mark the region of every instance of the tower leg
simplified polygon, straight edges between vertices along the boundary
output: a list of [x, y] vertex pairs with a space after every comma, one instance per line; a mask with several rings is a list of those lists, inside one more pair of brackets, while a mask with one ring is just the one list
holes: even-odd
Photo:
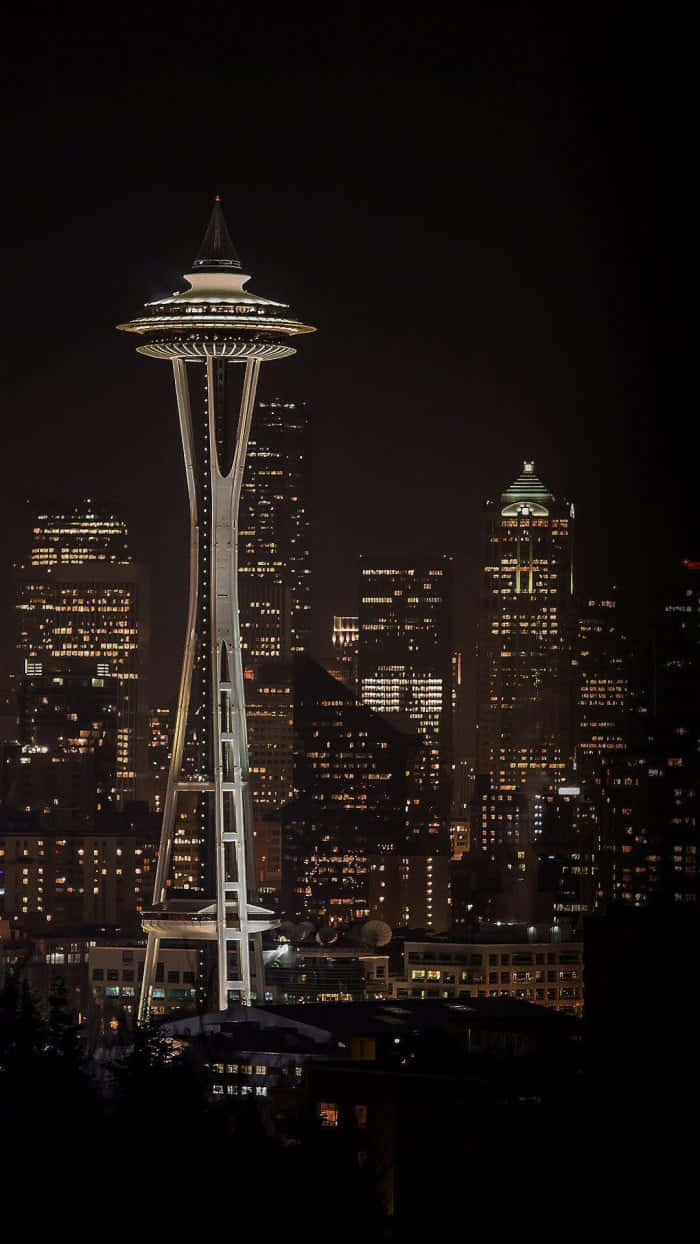
[[[162, 903], [165, 899], [174, 839], [178, 796], [178, 785], [180, 781], [190, 699], [197, 635], [199, 536], [197, 499], [194, 468], [194, 448], [191, 409], [186, 367], [184, 360], [174, 359], [173, 369], [185, 466], [189, 505], [190, 547], [189, 566], [189, 598], [185, 648], [179, 690], [171, 759], [163, 811], [163, 818], [153, 895], [154, 904]], [[138, 1008], [138, 1023], [148, 1022], [159, 942], [155, 935], [149, 934]]]
[[[211, 622], [212, 726], [215, 829], [217, 931], [220, 1009], [227, 1009], [230, 989], [237, 988], [244, 1006], [252, 1002], [252, 979], [248, 903], [254, 875], [249, 868], [253, 842], [252, 805], [249, 795], [249, 771], [238, 597], [238, 533], [239, 507], [248, 441], [261, 362], [255, 358], [246, 361], [232, 464], [227, 474], [221, 472], [216, 437], [215, 360], [207, 358], [207, 401], [209, 425], [210, 494], [212, 509], [210, 567], [210, 616]], [[228, 967], [229, 943], [238, 943], [238, 981], [230, 981]], [[229, 911], [235, 904], [236, 910], [231, 923]]]
[[147, 1024], [150, 1018], [151, 1005], [153, 988], [155, 980], [160, 941], [156, 934], [148, 934], [143, 976], [139, 998], [137, 1021], [139, 1025]]

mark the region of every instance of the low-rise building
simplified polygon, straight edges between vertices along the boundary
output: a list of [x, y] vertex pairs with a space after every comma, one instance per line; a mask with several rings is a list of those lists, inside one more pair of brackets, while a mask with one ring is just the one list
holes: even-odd
[[[92, 1000], [108, 1014], [123, 1014], [128, 1019], [135, 1014], [141, 980], [143, 976], [145, 953], [145, 939], [131, 942], [120, 941], [111, 943], [97, 942], [91, 945], [88, 954], [88, 974]], [[152, 1016], [157, 1017], [177, 1009], [196, 1010], [201, 974], [200, 949], [160, 946], [151, 1009]]]
[[284, 945], [266, 962], [266, 997], [268, 1001], [287, 1003], [345, 1002], [378, 999], [386, 996], [389, 988], [389, 956], [385, 953], [373, 953], [358, 947], [315, 946], [294, 948]]
[[583, 1002], [583, 942], [446, 943], [434, 941], [406, 941], [403, 946], [401, 970], [390, 978], [389, 995], [396, 999], [424, 999], [513, 998], [571, 1014], [581, 1014]]

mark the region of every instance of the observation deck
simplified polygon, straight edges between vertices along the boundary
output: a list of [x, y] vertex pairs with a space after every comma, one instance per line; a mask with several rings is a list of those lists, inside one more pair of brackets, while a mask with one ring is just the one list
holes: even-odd
[[205, 358], [258, 358], [262, 361], [286, 357], [296, 352], [287, 342], [304, 332], [315, 332], [313, 328], [287, 314], [288, 305], [258, 296], [243, 287], [250, 278], [242, 272], [218, 270], [184, 272], [189, 289], [145, 305], [145, 314], [118, 326], [125, 332], [136, 332], [145, 339], [143, 346], [137, 346], [138, 353], [153, 358], [182, 358], [201, 361]]
[[[200, 941], [216, 941], [217, 935], [216, 901], [212, 899], [171, 899], [143, 910], [141, 914], [142, 927], [145, 932], [166, 940], [170, 939]], [[250, 934], [261, 933], [278, 925], [280, 920], [271, 910], [248, 902], [247, 907], [248, 918], [247, 927]], [[226, 900], [226, 915], [227, 927], [233, 930], [239, 927], [238, 900]]]

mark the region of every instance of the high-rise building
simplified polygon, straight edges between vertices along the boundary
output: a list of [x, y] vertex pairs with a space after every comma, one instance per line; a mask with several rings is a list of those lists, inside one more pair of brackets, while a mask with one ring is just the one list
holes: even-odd
[[359, 618], [355, 616], [337, 616], [333, 617], [333, 626], [331, 638], [332, 654], [327, 667], [329, 673], [357, 693], [359, 689]]
[[455, 673], [452, 644], [452, 572], [450, 556], [444, 555], [431, 560], [362, 558], [359, 625], [360, 633], [360, 686], [362, 702], [381, 715], [403, 717], [420, 740], [411, 768], [407, 809], [407, 828], [418, 838], [447, 835], [452, 783], [453, 682]]
[[147, 745], [149, 780], [148, 803], [154, 812], [162, 813], [167, 781], [172, 743], [173, 715], [171, 708], [156, 707], [150, 710], [149, 717], [148, 741]]
[[650, 712], [640, 717], [628, 750], [614, 753], [601, 765], [598, 855], [600, 909], [612, 902], [643, 908], [651, 903], [698, 904], [698, 799], [700, 784], [700, 563], [684, 563], [683, 583], [664, 609], [653, 642], [653, 683]]
[[572, 660], [575, 701], [575, 763], [577, 778], [584, 780], [596, 774], [604, 760], [626, 750], [629, 746], [630, 724], [633, 697], [630, 672], [630, 643], [620, 628], [617, 616], [617, 601], [613, 590], [606, 599], [584, 601], [578, 608], [576, 644]]
[[55, 825], [41, 826], [35, 816], [19, 815], [0, 810], [0, 862], [2, 866], [2, 885], [0, 889], [0, 912], [8, 917], [12, 926], [37, 929], [49, 924], [56, 928], [78, 928], [82, 925], [111, 925], [135, 930], [144, 901], [149, 901], [157, 850], [157, 825], [147, 813], [135, 808], [134, 812], [108, 814], [81, 833], [64, 834]]
[[572, 758], [571, 651], [573, 611], [573, 505], [557, 499], [536, 475], [533, 462], [524, 462], [521, 474], [502, 494], [499, 501], [486, 503], [484, 519], [484, 575], [478, 630], [476, 771], [478, 776], [472, 807], [471, 851], [485, 857], [474, 861], [475, 870], [484, 873], [483, 901], [475, 894], [474, 909], [485, 918], [528, 918], [535, 897], [535, 843], [542, 828], [544, 789], [566, 776]]
[[240, 506], [239, 535], [240, 614], [241, 644], [245, 668], [276, 658], [285, 660], [309, 648], [311, 607], [311, 562], [309, 484], [309, 419], [306, 405], [277, 399], [257, 404], [250, 432]]
[[247, 714], [251, 781], [254, 811], [255, 859], [257, 887], [260, 897], [278, 897], [282, 878], [282, 811], [293, 797], [294, 787], [293, 703], [294, 697], [294, 668], [289, 661], [272, 661], [258, 665], [253, 678], [246, 681]]
[[583, 916], [593, 911], [595, 905], [596, 851], [598, 823], [598, 787], [592, 785], [570, 782], [547, 787], [542, 793], [542, 820], [536, 843], [537, 877], [534, 919], [555, 925], [565, 920], [579, 927]]
[[393, 928], [422, 929], [436, 934], [445, 933], [450, 927], [450, 896], [449, 859], [447, 855], [431, 855], [426, 852], [403, 853], [395, 850], [369, 854], [369, 916], [383, 920]]
[[500, 784], [519, 788], [530, 772], [565, 772], [571, 759], [570, 655], [573, 579], [573, 505], [557, 499], [536, 476], [533, 462], [525, 462], [520, 476], [504, 491], [498, 503], [486, 502], [484, 573], [478, 632], [477, 743], [477, 772], [490, 775]]
[[[312, 330], [293, 317], [285, 305], [250, 292], [217, 197], [201, 247], [185, 279], [187, 288], [149, 303], [142, 314], [119, 328], [139, 336], [138, 352], [172, 364], [185, 465], [190, 517], [190, 589], [185, 648], [152, 909], [143, 914], [148, 940], [138, 1018], [147, 1018], [152, 1000], [160, 939], [201, 939], [217, 982], [215, 996], [220, 1010], [236, 999], [248, 1004], [265, 989], [260, 933], [276, 924], [274, 913], [256, 902], [253, 811], [247, 737], [238, 566], [261, 560], [269, 572], [284, 555], [279, 553], [274, 520], [267, 529], [259, 514], [253, 525], [258, 545], [246, 552], [240, 520], [246, 521], [240, 504], [261, 363], [293, 355], [292, 338]], [[181, 798], [196, 802], [203, 862], [202, 889], [199, 898], [171, 900], [168, 895]], [[279, 479], [266, 453], [258, 462], [263, 496], [274, 500]], [[289, 628], [301, 636], [308, 611], [302, 601]], [[258, 633], [264, 657], [274, 656], [265, 638], [268, 618], [263, 612]], [[304, 565], [306, 529], [299, 530], [298, 565]], [[283, 405], [272, 412], [281, 432], [287, 415]], [[257, 505], [258, 487], [254, 482], [250, 502]], [[253, 587], [247, 597], [249, 606], [258, 598]], [[298, 528], [307, 522], [300, 510]]]
[[[47, 748], [54, 767], [63, 765], [82, 774], [82, 785], [93, 794], [79, 810], [84, 821], [107, 806], [143, 797], [146, 782], [145, 693], [145, 659], [148, 641], [148, 585], [144, 570], [129, 557], [125, 522], [87, 500], [66, 511], [40, 514], [35, 521], [29, 566], [17, 569], [18, 646], [25, 660], [19, 693], [19, 738], [28, 749]], [[50, 795], [57, 825], [65, 809], [59, 791]], [[38, 793], [39, 806], [45, 795]]]
[[349, 688], [331, 677], [320, 665], [308, 658], [298, 658], [294, 670], [294, 800], [283, 811], [283, 854], [282, 879], [285, 914], [293, 920], [309, 919], [328, 925], [348, 924], [366, 918], [370, 911], [368, 855], [383, 850], [392, 853], [402, 849], [405, 837], [406, 775], [416, 740], [358, 701]]

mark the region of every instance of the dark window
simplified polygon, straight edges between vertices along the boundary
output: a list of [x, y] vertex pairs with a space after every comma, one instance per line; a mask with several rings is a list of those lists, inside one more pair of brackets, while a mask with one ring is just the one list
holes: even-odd
[[384, 965], [378, 965], [376, 968], [376, 977], [385, 977], [385, 969]]
[[480, 954], [472, 954], [470, 957], [470, 965], [482, 965], [483, 956]]
[[489, 965], [498, 965], [498, 954], [489, 954]]
[[506, 965], [510, 963], [510, 955], [504, 952], [501, 956], [501, 964]]
[[452, 956], [442, 952], [439, 956], [439, 961], [444, 963], [448, 963], [452, 961]]
[[537, 953], [534, 961], [538, 964], [544, 964], [545, 960], [545, 957], [543, 953]]
[[192, 971], [186, 971], [182, 973], [183, 984], [194, 984], [195, 978], [195, 973]]
[[489, 979], [489, 984], [498, 984], [498, 972], [489, 972], [488, 981]]
[[133, 951], [129, 950], [122, 951], [122, 963], [129, 964], [133, 962]]
[[156, 982], [162, 983], [164, 979], [164, 965], [162, 962], [157, 964], [156, 973]]
[[167, 976], [168, 983], [173, 984], [179, 984], [180, 975], [179, 971], [169, 970]]
[[501, 983], [508, 984], [510, 980], [510, 976], [509, 972], [501, 972]]
[[107, 980], [112, 981], [119, 981], [119, 971], [116, 969], [107, 969]]
[[122, 977], [125, 982], [134, 982], [134, 969], [124, 969], [122, 973]]
[[408, 962], [416, 962], [420, 960], [420, 955], [416, 952], [408, 952]]
[[456, 954], [454, 957], [455, 962], [461, 964], [466, 963], [466, 956], [463, 954]]
[[94, 968], [92, 974], [92, 979], [95, 981], [104, 981], [104, 968]]

